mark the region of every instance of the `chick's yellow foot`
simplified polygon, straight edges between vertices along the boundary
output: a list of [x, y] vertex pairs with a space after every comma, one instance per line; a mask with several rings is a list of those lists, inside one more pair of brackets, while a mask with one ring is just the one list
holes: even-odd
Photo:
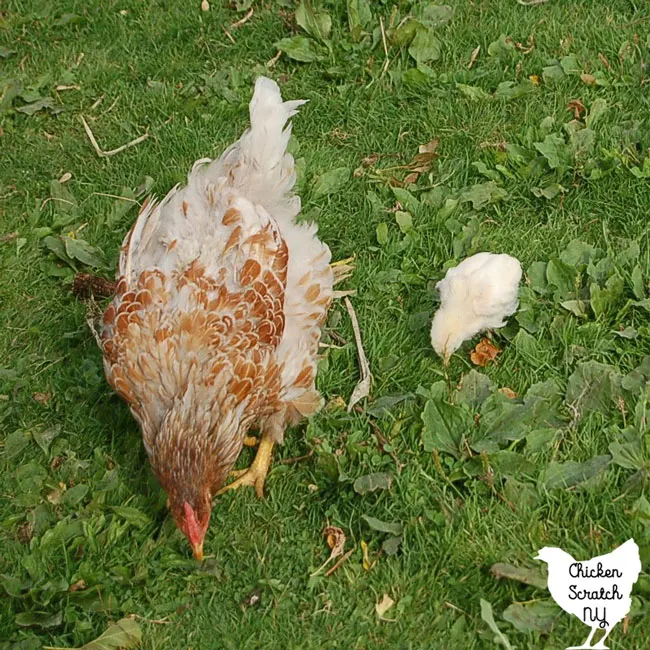
[[216, 494], [219, 495], [227, 491], [244, 486], [250, 486], [255, 488], [256, 493], [259, 498], [263, 498], [264, 485], [271, 461], [273, 445], [273, 440], [266, 436], [262, 436], [256, 456], [252, 464], [248, 469], [242, 470], [236, 470], [230, 474], [238, 477], [236, 480], [220, 489]]

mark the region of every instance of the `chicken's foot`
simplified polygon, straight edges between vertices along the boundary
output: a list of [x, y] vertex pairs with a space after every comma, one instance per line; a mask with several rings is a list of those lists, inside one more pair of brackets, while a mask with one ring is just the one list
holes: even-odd
[[249, 486], [254, 487], [258, 497], [263, 498], [263, 493], [265, 480], [268, 472], [271, 460], [274, 442], [271, 436], [267, 434], [263, 434], [260, 441], [258, 451], [252, 464], [248, 469], [236, 471], [231, 473], [239, 477], [236, 480], [220, 489], [216, 494], [219, 495], [232, 489], [236, 489], [243, 486]]

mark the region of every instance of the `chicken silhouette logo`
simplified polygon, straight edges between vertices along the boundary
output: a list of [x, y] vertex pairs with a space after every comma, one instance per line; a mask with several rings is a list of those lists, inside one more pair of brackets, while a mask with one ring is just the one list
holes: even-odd
[[[641, 565], [638, 547], [632, 538], [610, 553], [585, 561], [577, 561], [569, 554], [557, 547], [546, 547], [540, 550], [536, 558], [548, 563], [548, 588], [552, 597], [559, 606], [567, 612], [576, 616], [586, 625], [592, 629], [583, 645], [573, 646], [566, 650], [589, 649], [606, 649], [605, 641], [617, 623], [627, 615], [631, 607], [631, 590], [641, 570]], [[604, 635], [592, 646], [592, 641], [598, 630], [604, 630]]]

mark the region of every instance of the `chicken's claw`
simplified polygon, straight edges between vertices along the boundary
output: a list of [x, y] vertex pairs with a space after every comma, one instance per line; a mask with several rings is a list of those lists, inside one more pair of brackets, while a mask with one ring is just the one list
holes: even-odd
[[250, 486], [255, 488], [256, 493], [259, 498], [263, 498], [264, 485], [270, 464], [274, 442], [270, 436], [263, 435], [260, 442], [256, 456], [251, 466], [248, 469], [232, 471], [231, 475], [239, 476], [233, 482], [221, 488], [215, 495], [220, 495], [227, 491], [244, 486]]

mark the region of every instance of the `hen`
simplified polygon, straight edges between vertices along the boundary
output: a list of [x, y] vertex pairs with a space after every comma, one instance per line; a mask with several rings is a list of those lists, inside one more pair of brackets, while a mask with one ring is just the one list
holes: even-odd
[[[552, 597], [561, 608], [577, 617], [591, 629], [588, 638], [580, 648], [606, 649], [604, 642], [617, 623], [627, 615], [632, 605], [630, 594], [642, 568], [639, 555], [639, 550], [634, 540], [630, 539], [610, 553], [586, 561], [578, 562], [569, 554], [557, 547], [546, 547], [540, 550], [536, 558], [548, 563], [548, 587]], [[598, 628], [606, 632], [595, 645], [590, 645]]]
[[277, 84], [263, 76], [257, 80], [250, 108], [250, 129], [217, 160], [201, 159], [194, 164], [185, 187], [174, 187], [161, 202], [146, 202], [122, 245], [115, 297], [104, 313], [102, 337], [105, 371], [109, 383], [127, 402], [142, 431], [144, 445], [154, 472], [167, 494], [170, 513], [190, 544], [197, 559], [202, 559], [204, 538], [209, 524], [213, 496], [221, 491], [241, 449], [246, 432], [253, 426], [260, 427], [261, 441], [253, 464], [225, 489], [246, 485], [254, 486], [261, 497], [274, 443], [282, 442], [285, 428], [318, 411], [321, 399], [315, 388], [317, 356], [321, 329], [333, 296], [333, 275], [328, 247], [316, 237], [316, 224], [296, 223], [301, 201], [292, 191], [295, 182], [294, 159], [286, 150], [292, 128], [284, 125], [304, 101], [283, 102]]
[[467, 258], [456, 267], [449, 269], [444, 279], [436, 284], [440, 294], [441, 304], [433, 319], [431, 330], [431, 341], [434, 349], [447, 365], [451, 356], [462, 343], [480, 332], [505, 325], [505, 319], [516, 311], [518, 304], [518, 287], [522, 274], [520, 263], [513, 257], [503, 254], [494, 254], [483, 252]]

